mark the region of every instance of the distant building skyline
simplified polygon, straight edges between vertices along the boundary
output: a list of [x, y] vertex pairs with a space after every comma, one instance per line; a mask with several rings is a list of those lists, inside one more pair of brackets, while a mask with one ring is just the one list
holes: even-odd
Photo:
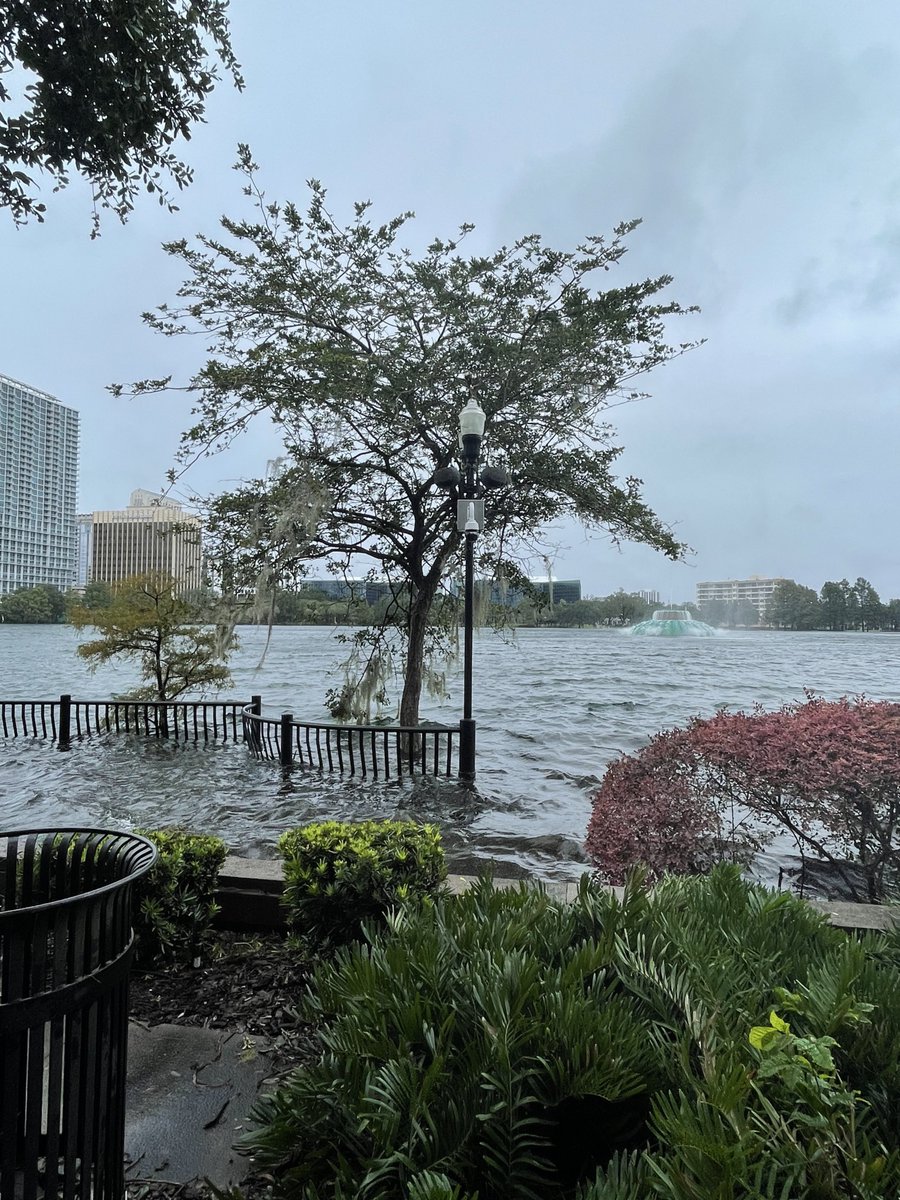
[[[160, 542], [175, 511], [178, 524], [200, 524], [197, 518], [183, 514], [182, 505], [164, 494], [139, 487], [133, 491], [127, 509], [75, 512], [79, 473], [79, 411], [61, 403], [57, 397], [0, 373], [0, 595], [43, 584], [62, 589], [82, 588], [92, 579], [122, 578], [123, 564], [137, 565], [135, 572], [158, 569], [171, 572], [187, 587], [202, 579], [202, 549], [186, 550], [191, 537], [175, 536], [170, 552], [150, 552], [151, 538], [131, 538], [129, 546], [123, 529], [111, 540], [109, 525], [139, 521], [138, 510], [153, 510], [145, 523], [154, 525]], [[695, 584], [696, 603], [701, 606], [716, 601], [753, 603], [762, 618], [774, 588], [786, 577], [751, 576], [747, 578], [705, 581]], [[672, 589], [633, 589], [650, 606], [671, 602], [690, 602]], [[553, 601], [574, 599], [575, 591], [564, 586], [559, 592], [555, 576], [552, 582]], [[319, 586], [333, 596], [347, 594], [347, 588], [320, 580]], [[530, 579], [537, 589], [549, 594], [551, 587], [548, 574]], [[268, 476], [280, 467], [281, 459], [267, 462]], [[98, 514], [104, 527], [96, 541], [94, 526]], [[391, 589], [383, 583], [369, 590], [384, 595]], [[577, 596], [582, 594], [579, 580]]]
[[[530, 588], [539, 595], [547, 597], [551, 605], [559, 603], [572, 603], [580, 601], [582, 597], [581, 579], [560, 579], [543, 576], [529, 578]], [[524, 589], [513, 586], [502, 587], [494, 581], [491, 585], [491, 602], [509, 607], [515, 607], [527, 598]]]
[[75, 588], [82, 591], [90, 580], [93, 513], [78, 513], [75, 518], [77, 543]]
[[67, 590], [75, 585], [77, 551], [75, 517], [78, 474], [79, 413], [61, 403], [56, 397], [0, 373], [0, 595], [43, 585]]

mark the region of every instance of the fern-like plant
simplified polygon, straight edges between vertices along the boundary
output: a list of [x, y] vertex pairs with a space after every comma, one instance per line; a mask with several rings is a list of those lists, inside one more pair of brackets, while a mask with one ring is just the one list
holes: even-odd
[[317, 971], [307, 1007], [320, 1028], [324, 1054], [321, 1064], [302, 1070], [256, 1107], [256, 1129], [245, 1144], [260, 1164], [278, 1175], [284, 1194], [295, 1197], [404, 1197], [431, 1180], [430, 1186], [478, 1194], [481, 1200], [504, 1197], [537, 1200], [559, 1190], [560, 1112], [567, 1101], [590, 1097], [607, 1103], [610, 1129], [660, 1075], [659, 1059], [608, 972], [604, 947], [578, 937], [579, 915], [534, 890], [499, 891], [484, 882], [465, 895], [394, 911], [385, 934], [346, 948]]
[[735, 868], [718, 868], [708, 877], [665, 879], [650, 893], [639, 875], [629, 879], [621, 900], [584, 882], [573, 905], [559, 905], [537, 890], [497, 891], [484, 882], [465, 895], [404, 906], [389, 915], [386, 929], [342, 950], [318, 969], [305, 1006], [322, 1039], [322, 1061], [298, 1071], [255, 1108], [255, 1128], [245, 1144], [288, 1200], [406, 1200], [411, 1196], [441, 1200], [565, 1200], [582, 1192], [582, 1200], [896, 1200], [900, 1187], [895, 1128], [900, 1099], [896, 1062], [900, 1023], [900, 937], [850, 939], [800, 900], [745, 883]]

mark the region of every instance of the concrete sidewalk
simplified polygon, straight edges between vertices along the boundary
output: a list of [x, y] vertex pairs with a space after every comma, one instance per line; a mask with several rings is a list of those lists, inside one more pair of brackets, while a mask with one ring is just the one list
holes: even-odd
[[151, 1180], [181, 1184], [207, 1178], [220, 1189], [238, 1185], [249, 1171], [249, 1160], [235, 1152], [232, 1145], [244, 1131], [249, 1112], [272, 1069], [272, 1054], [256, 1044], [263, 1039], [253, 1039], [238, 1031], [170, 1025], [147, 1026], [130, 1021], [125, 1143], [126, 1181]]

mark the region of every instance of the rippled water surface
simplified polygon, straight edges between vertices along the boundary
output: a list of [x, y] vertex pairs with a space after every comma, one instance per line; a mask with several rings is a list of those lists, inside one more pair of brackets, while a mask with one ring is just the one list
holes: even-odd
[[[612, 757], [642, 745], [655, 731], [721, 708], [775, 707], [812, 689], [830, 699], [847, 694], [900, 701], [900, 635], [735, 632], [708, 639], [642, 639], [607, 630], [520, 630], [512, 642], [486, 631], [475, 637], [475, 707], [478, 729], [478, 789], [475, 797], [450, 781], [366, 784], [313, 772], [294, 772], [286, 782], [275, 764], [254, 761], [240, 744], [199, 748], [126, 737], [108, 737], [79, 744], [66, 753], [42, 742], [0, 741], [0, 827], [33, 827], [72, 821], [114, 826], [181, 823], [217, 832], [243, 853], [267, 855], [281, 829], [316, 818], [409, 815], [440, 822], [453, 864], [460, 870], [493, 857], [505, 868], [561, 877], [580, 871], [579, 854], [589, 815], [589, 790]], [[258, 666], [267, 631], [243, 628], [230, 696], [243, 699], [260, 692], [265, 711], [315, 719], [327, 716], [321, 703], [343, 653], [332, 628], [278, 627], [262, 666]], [[68, 627], [0, 625], [0, 699], [50, 699], [66, 691], [79, 698], [106, 698], [134, 683], [130, 668], [117, 664], [90, 675], [75, 654], [78, 635]], [[454, 677], [448, 702], [425, 701], [422, 716], [450, 722], [459, 718], [462, 678]]]

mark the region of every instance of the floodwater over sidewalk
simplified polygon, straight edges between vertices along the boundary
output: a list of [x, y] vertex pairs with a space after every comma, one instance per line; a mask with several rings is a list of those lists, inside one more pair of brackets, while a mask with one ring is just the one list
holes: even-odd
[[[536, 873], [549, 878], [570, 878], [584, 869], [579, 850], [588, 822], [590, 790], [616, 755], [636, 750], [656, 731], [724, 707], [750, 709], [757, 702], [768, 708], [801, 698], [808, 687], [828, 698], [864, 693], [872, 699], [900, 700], [900, 634], [734, 633], [707, 639], [639, 639], [604, 630], [524, 630], [509, 641], [485, 630], [475, 641], [475, 714], [478, 721], [478, 787], [473, 794], [450, 780], [366, 781], [296, 769], [285, 777], [276, 763], [255, 761], [242, 744], [195, 745], [110, 735], [79, 743], [64, 752], [45, 742], [11, 740], [0, 743], [0, 826], [32, 827], [73, 822], [122, 827], [174, 824], [220, 834], [237, 853], [268, 857], [281, 830], [313, 819], [409, 816], [441, 824], [452, 868], [466, 874], [493, 860], [499, 874]], [[239, 631], [243, 647], [235, 660], [233, 698], [261, 694], [267, 714], [289, 710], [299, 719], [324, 719], [324, 692], [341, 680], [337, 670], [343, 651], [332, 628], [277, 627], [262, 667], [257, 668], [267, 632], [253, 626]], [[91, 678], [75, 655], [77, 636], [69, 627], [0, 626], [0, 688], [4, 699], [50, 699], [66, 691], [79, 698], [105, 698], [132, 685], [131, 673], [120, 666]], [[452, 723], [459, 717], [462, 683], [451, 673], [449, 701], [424, 703], [422, 717]], [[791, 847], [775, 847], [760, 866], [773, 883]]]

